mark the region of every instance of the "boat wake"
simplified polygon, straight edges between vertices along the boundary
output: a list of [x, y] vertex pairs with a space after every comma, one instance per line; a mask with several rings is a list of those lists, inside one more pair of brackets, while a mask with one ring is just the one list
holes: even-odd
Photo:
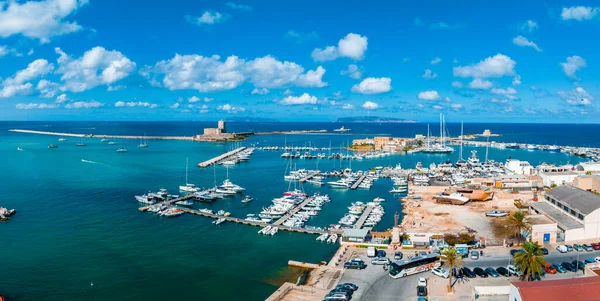
[[106, 165], [103, 163], [97, 162], [83, 159], [81, 161], [84, 163], [97, 164], [102, 165]]

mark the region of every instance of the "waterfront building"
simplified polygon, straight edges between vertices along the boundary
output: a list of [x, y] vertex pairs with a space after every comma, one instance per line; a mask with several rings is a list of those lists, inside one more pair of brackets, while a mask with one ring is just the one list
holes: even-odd
[[513, 301], [535, 301], [558, 300], [597, 300], [600, 289], [600, 277], [584, 277], [582, 278], [563, 279], [557, 280], [531, 281], [523, 282], [519, 281], [510, 283], [510, 294], [508, 300]]
[[533, 168], [530, 164], [530, 163], [526, 161], [522, 161], [515, 159], [508, 159], [506, 163], [505, 164], [505, 168], [514, 173], [520, 175], [531, 175], [533, 172]]
[[575, 178], [573, 182], [573, 185], [581, 189], [594, 192], [600, 192], [600, 175], [580, 175]]
[[575, 170], [579, 172], [585, 173], [600, 174], [600, 163], [594, 162], [583, 162], [575, 166]]
[[342, 242], [362, 243], [371, 241], [372, 236], [370, 230], [366, 229], [345, 229], [342, 235]]
[[373, 145], [374, 145], [374, 140], [372, 139], [366, 138], [364, 139], [356, 139], [352, 141], [352, 145], [355, 146]]
[[544, 187], [550, 187], [554, 185], [559, 185], [572, 184], [574, 180], [577, 176], [577, 173], [573, 172], [573, 166], [569, 165], [559, 167], [555, 166], [545, 165], [541, 165], [536, 168], [537, 173], [542, 179], [542, 183]]
[[538, 181], [535, 179], [538, 177], [529, 177], [524, 175], [516, 174], [508, 174], [504, 175], [499, 175], [495, 180], [495, 187], [503, 189], [510, 189], [514, 190], [523, 191], [536, 190], [538, 187]]
[[388, 144], [391, 140], [392, 142], [392, 137], [375, 137], [373, 138], [375, 149], [376, 150], [383, 150], [384, 145]]
[[600, 195], [595, 194], [581, 189], [574, 186], [565, 185], [549, 190], [546, 194], [544, 200], [531, 203], [531, 210], [536, 213], [545, 215], [557, 223], [558, 228], [557, 239], [558, 242], [566, 242], [587, 239], [596, 239], [600, 237]]

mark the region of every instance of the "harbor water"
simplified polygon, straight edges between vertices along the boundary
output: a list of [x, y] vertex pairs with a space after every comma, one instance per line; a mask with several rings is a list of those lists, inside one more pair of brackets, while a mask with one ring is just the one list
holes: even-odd
[[[2, 243], [0, 278], [0, 293], [14, 300], [239, 300], [263, 300], [275, 290], [286, 273], [288, 259], [315, 263], [330, 259], [338, 247], [315, 241], [316, 235], [281, 232], [274, 236], [260, 236], [256, 227], [227, 223], [215, 227], [211, 219], [185, 214], [174, 219], [139, 212], [134, 196], [164, 188], [177, 195], [179, 185], [185, 184], [186, 158], [190, 162], [188, 182], [207, 188], [228, 178], [234, 183], [246, 188], [255, 201], [245, 204], [241, 203], [242, 195], [208, 204], [195, 203], [193, 208], [223, 209], [235, 217], [245, 218], [247, 214], [258, 213], [293, 185], [283, 179], [288, 168], [329, 170], [348, 168], [366, 170], [379, 166], [397, 166], [413, 169], [418, 161], [425, 165], [458, 159], [458, 150], [449, 155], [405, 154], [358, 161], [321, 159], [289, 161], [280, 157], [282, 151], [256, 151], [249, 161], [227, 168], [221, 166], [199, 169], [196, 164], [239, 146], [286, 145], [340, 148], [355, 139], [381, 134], [405, 137], [426, 133], [426, 124], [346, 124], [354, 131], [344, 134], [328, 134], [256, 136], [240, 143], [198, 143], [186, 141], [149, 140], [149, 148], [137, 148], [138, 140], [115, 140], [116, 146], [95, 139], [68, 138], [61, 143], [56, 136], [31, 135], [7, 132], [13, 128], [72, 133], [99, 134], [192, 136], [215, 123], [189, 122], [141, 122], [119, 123], [89, 122], [1, 122], [0, 127], [0, 169], [2, 173], [0, 206], [18, 210], [9, 221], [0, 224]], [[492, 138], [497, 141], [598, 147], [590, 138], [600, 134], [600, 125], [563, 125], [465, 124], [465, 133], [481, 133], [485, 128], [503, 136]], [[402, 210], [398, 195], [390, 195], [391, 180], [379, 179], [370, 190], [344, 190], [303, 184], [301, 188], [310, 194], [317, 192], [329, 195], [332, 201], [324, 205], [321, 212], [306, 224], [322, 228], [337, 223], [353, 201], [369, 202], [376, 197], [384, 198], [385, 216], [375, 230], [386, 230], [393, 226], [393, 214]], [[489, 148], [489, 158], [502, 162], [510, 157], [529, 161], [533, 166], [541, 163], [574, 164], [585, 159], [561, 153]], [[230, 123], [229, 132], [318, 129], [334, 129], [342, 125], [334, 123]], [[486, 148], [464, 147], [464, 158], [476, 149], [480, 159], [484, 159]], [[457, 136], [460, 131], [460, 125], [449, 124], [450, 135]], [[127, 148], [128, 152], [116, 153], [118, 147]], [[59, 148], [49, 149], [49, 144], [57, 144]], [[329, 155], [329, 149], [317, 151]]]

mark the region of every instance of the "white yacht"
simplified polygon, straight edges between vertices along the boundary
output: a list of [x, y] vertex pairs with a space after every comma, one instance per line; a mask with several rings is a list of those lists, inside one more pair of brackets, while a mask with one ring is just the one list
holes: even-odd
[[472, 168], [479, 167], [481, 166], [480, 161], [477, 156], [477, 152], [476, 150], [472, 150], [471, 152], [471, 156], [468, 158], [467, 162]]
[[342, 127], [338, 129], [335, 129], [332, 131], [337, 132], [348, 132], [352, 130], [350, 129], [346, 129], [343, 125]]
[[124, 152], [128, 152], [128, 150], [124, 148], [119, 148], [115, 151], [118, 152], [122, 152], [120, 153]]
[[181, 186], [179, 186], [180, 191], [186, 192], [190, 192], [192, 193], [200, 191], [200, 187], [199, 189], [195, 184], [192, 184], [188, 183], [188, 165], [189, 161], [186, 157], [186, 184]]
[[350, 188], [350, 184], [344, 181], [340, 181], [342, 180], [338, 181], [333, 181], [326, 183], [329, 185], [333, 188]]

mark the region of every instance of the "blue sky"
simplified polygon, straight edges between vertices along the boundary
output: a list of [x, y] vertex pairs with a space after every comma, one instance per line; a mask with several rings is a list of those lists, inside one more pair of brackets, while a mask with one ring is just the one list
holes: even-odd
[[600, 4], [596, 1], [326, 1], [158, 1], [68, 0], [0, 1], [0, 120], [211, 120], [236, 116], [268, 117], [284, 121], [327, 121], [339, 117], [372, 115], [429, 121], [436, 120], [439, 112], [445, 113], [448, 120], [486, 122], [597, 122], [600, 64]]

